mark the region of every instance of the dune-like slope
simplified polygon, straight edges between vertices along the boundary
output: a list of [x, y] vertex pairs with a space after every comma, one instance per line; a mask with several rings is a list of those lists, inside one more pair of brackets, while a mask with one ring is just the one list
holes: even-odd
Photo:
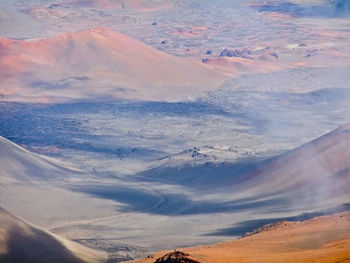
[[[321, 210], [349, 203], [350, 199], [350, 125], [344, 125], [331, 132], [293, 150], [266, 160], [246, 160], [231, 164], [206, 164], [195, 166], [185, 165], [179, 169], [171, 166], [175, 164], [179, 166], [179, 162], [187, 162], [204, 159], [203, 163], [210, 160], [210, 155], [201, 154], [201, 150], [195, 150], [186, 155], [182, 154], [165, 160], [165, 165], [141, 173], [142, 176], [153, 181], [181, 185], [189, 189], [199, 190], [199, 195], [205, 195], [205, 193], [215, 193], [216, 198], [213, 202], [206, 205], [194, 202], [187, 207], [183, 205], [179, 211], [174, 205], [173, 212], [187, 214], [213, 212], [239, 212], [248, 211], [256, 216], [259, 211], [261, 218], [277, 217], [283, 217], [297, 215], [301, 213]], [[159, 205], [159, 210], [164, 209]]]
[[44, 230], [34, 226], [12, 215], [1, 207], [0, 209], [0, 262], [9, 262], [13, 263], [26, 262], [48, 262], [52, 263], [56, 262], [69, 263], [96, 262], [104, 262], [106, 259], [106, 255], [102, 252], [97, 251], [90, 249], [68, 240], [64, 239]]
[[90, 174], [77, 170], [55, 160], [52, 160], [29, 151], [14, 143], [0, 136], [0, 201], [2, 207], [23, 218], [48, 229], [57, 223], [62, 224], [83, 218], [94, 218], [101, 216], [111, 215], [115, 211], [110, 207], [111, 203], [106, 200], [97, 199], [80, 193], [69, 190], [69, 186], [79, 181], [88, 181], [93, 177]]
[[[256, 262], [267, 263], [284, 262], [288, 263], [317, 262], [329, 263], [338, 262], [350, 262], [350, 212], [332, 215], [319, 217], [306, 221], [296, 222], [280, 222], [266, 227], [259, 233], [233, 241], [215, 245], [203, 246], [182, 249], [180, 250], [190, 255], [187, 257], [202, 263], [226, 263], [231, 262], [252, 263]], [[136, 262], [153, 262], [168, 252], [168, 251], [154, 253], [153, 258], [148, 258]], [[159, 261], [162, 262], [171, 262], [169, 261]]]
[[287, 206], [292, 208], [293, 206], [308, 209], [315, 209], [319, 206], [321, 208], [343, 203], [347, 203], [350, 199], [350, 188], [348, 187], [350, 182], [350, 125], [343, 125], [337, 129], [306, 144], [286, 154], [284, 154], [248, 173], [242, 177], [242, 182], [237, 183], [237, 189], [246, 189], [242, 192], [248, 191], [252, 193], [265, 194], [285, 201]]
[[0, 90], [0, 96], [11, 99], [24, 100], [45, 101], [55, 98], [59, 100], [66, 98], [83, 98], [105, 96], [111, 98], [120, 98], [150, 100], [168, 99], [180, 96], [195, 95], [199, 93], [216, 89], [223, 80], [223, 76], [212, 70], [202, 63], [193, 61], [189, 59], [169, 55], [127, 36], [106, 28], [101, 27], [73, 33], [62, 34], [56, 37], [45, 39], [16, 40], [10, 39], [0, 39], [0, 76], [2, 80], [2, 86]]
[[0, 183], [4, 183], [18, 181], [22, 182], [35, 180], [39, 179], [50, 180], [57, 179], [58, 177], [62, 179], [69, 175], [77, 174], [78, 172], [72, 169], [62, 167], [51, 161], [50, 160], [31, 152], [16, 144], [0, 136]]
[[[57, 161], [49, 159], [31, 152], [0, 136], [0, 204], [3, 208], [28, 221], [50, 230], [54, 229], [58, 225], [70, 225], [72, 221], [83, 219], [94, 219], [111, 215], [115, 213], [110, 202], [69, 190], [69, 186], [75, 182], [90, 179], [89, 174], [67, 167]], [[4, 210], [0, 210], [0, 250], [9, 247], [6, 251], [0, 251], [0, 262], [97, 262], [94, 258], [83, 260], [86, 256], [90, 257], [90, 250], [81, 250], [80, 246], [59, 237], [54, 236], [34, 227], [28, 226], [20, 220], [10, 215]], [[78, 237], [83, 237], [87, 232], [78, 233]], [[7, 251], [12, 255], [6, 256], [2, 255]], [[22, 260], [28, 256], [29, 261]], [[75, 253], [81, 251], [78, 257]], [[44, 260], [37, 260], [42, 256]], [[74, 250], [73, 252], [66, 249]]]

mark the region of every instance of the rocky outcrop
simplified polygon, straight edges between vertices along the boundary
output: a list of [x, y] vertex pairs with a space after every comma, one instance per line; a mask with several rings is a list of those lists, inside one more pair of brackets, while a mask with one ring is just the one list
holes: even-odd
[[251, 51], [250, 51], [247, 49], [240, 50], [234, 49], [236, 50], [230, 50], [226, 48], [220, 53], [220, 57], [225, 57], [223, 56], [230, 57], [236, 57], [245, 58], [249, 58], [249, 55], [251, 55]]
[[175, 251], [170, 253], [169, 253], [159, 258], [154, 262], [157, 263], [201, 263], [197, 261], [190, 258], [189, 259], [189, 254], [184, 253], [180, 251]]

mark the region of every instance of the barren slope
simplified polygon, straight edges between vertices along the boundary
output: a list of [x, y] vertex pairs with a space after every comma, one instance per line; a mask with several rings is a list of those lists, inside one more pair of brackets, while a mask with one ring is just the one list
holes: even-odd
[[181, 169], [171, 167], [172, 163], [178, 163], [177, 157], [183, 162], [201, 158], [206, 162], [210, 157], [197, 151], [187, 155], [173, 156], [163, 165], [140, 174], [154, 182], [169, 183], [200, 191], [199, 195], [206, 193], [215, 193], [216, 197], [213, 207], [209, 208], [210, 203], [201, 206], [195, 202], [186, 207], [182, 206], [180, 211], [174, 205], [172, 212], [185, 214], [202, 213], [208, 213], [209, 211], [226, 212], [250, 211], [250, 213], [255, 213], [254, 219], [260, 211], [262, 216], [268, 218], [269, 213], [276, 216], [276, 212], [281, 217], [296, 215], [309, 211], [317, 211], [340, 205], [349, 202], [350, 198], [350, 145], [350, 125], [344, 125], [335, 130], [293, 150], [269, 159], [255, 163], [251, 162], [216, 165], [203, 164], [193, 168], [189, 165], [181, 167]]
[[288, 200], [289, 207], [297, 206], [309, 209], [314, 209], [318, 206], [324, 207], [348, 202], [350, 199], [349, 182], [350, 184], [350, 125], [343, 125], [337, 129], [306, 144], [286, 154], [282, 155], [252, 171], [246, 174], [242, 177], [243, 182], [237, 185], [238, 189], [242, 187], [250, 192], [258, 193], [262, 194], [265, 193], [271, 196], [277, 196], [282, 199]]
[[0, 136], [0, 184], [12, 181], [22, 181], [20, 182], [31, 181], [37, 179], [56, 179], [59, 177], [62, 179], [69, 175], [77, 174], [79, 172], [72, 169], [68, 169], [58, 165], [50, 160], [31, 152], [4, 138]]
[[6, 99], [44, 101], [54, 99], [58, 100], [66, 98], [81, 98], [105, 96], [119, 98], [150, 100], [168, 99], [180, 96], [196, 95], [201, 92], [215, 90], [223, 80], [223, 76], [207, 68], [204, 64], [187, 59], [168, 55], [141, 42], [109, 29], [101, 27], [73, 33], [68, 33], [53, 38], [24, 40], [0, 39], [0, 76], [3, 81], [0, 93]]
[[0, 261], [4, 263], [9, 262], [13, 263], [20, 262], [48, 262], [52, 263], [57, 262], [69, 262], [73, 263], [92, 262], [105, 262], [106, 256], [103, 252], [95, 251], [68, 240], [64, 239], [44, 230], [31, 225], [20, 219], [12, 215], [0, 207]]
[[2, 207], [23, 218], [48, 229], [57, 223], [64, 223], [83, 218], [95, 218], [98, 216], [106, 216], [114, 213], [110, 206], [111, 202], [94, 198], [78, 193], [69, 190], [67, 186], [77, 181], [92, 179], [90, 175], [74, 169], [26, 150], [4, 138], [0, 137], [0, 198]]
[[[350, 262], [350, 212], [332, 215], [319, 217], [306, 221], [298, 222], [284, 222], [278, 223], [267, 228], [263, 231], [257, 234], [233, 241], [215, 245], [194, 247], [181, 249], [181, 251], [189, 254], [191, 258], [202, 263], [232, 263], [236, 262], [247, 263], [261, 262], [262, 263], [272, 263], [287, 262], [285, 263], [320, 262], [326, 263], [335, 262]], [[135, 262], [153, 262], [168, 252], [166, 251], [154, 253], [153, 257]]]

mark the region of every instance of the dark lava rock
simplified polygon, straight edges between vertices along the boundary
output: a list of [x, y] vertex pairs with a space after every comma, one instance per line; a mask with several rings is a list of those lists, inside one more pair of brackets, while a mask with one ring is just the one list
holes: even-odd
[[274, 57], [276, 58], [274, 59], [278, 59], [278, 53], [277, 52], [273, 52], [269, 54]]
[[61, 6], [58, 4], [52, 4], [47, 8], [51, 9]]
[[170, 253], [169, 253], [157, 259], [154, 263], [201, 263], [199, 262], [188, 258], [189, 255], [180, 251], [175, 251]]
[[230, 50], [225, 48], [222, 52], [221, 51], [220, 57], [226, 56], [227, 57], [235, 57], [248, 58], [251, 53], [250, 51], [246, 49], [240, 50]]
[[313, 49], [311, 50], [307, 50], [305, 57], [310, 57], [315, 55], [319, 52], [318, 51], [317, 49]]

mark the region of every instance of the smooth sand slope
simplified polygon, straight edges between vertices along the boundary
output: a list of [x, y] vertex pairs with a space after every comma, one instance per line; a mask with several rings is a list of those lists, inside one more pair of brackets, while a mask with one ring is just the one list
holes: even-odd
[[[205, 193], [215, 193], [215, 205], [209, 202], [206, 206], [194, 202], [187, 207], [183, 205], [179, 213], [188, 214], [195, 213], [226, 212], [235, 212], [248, 211], [254, 214], [261, 213], [260, 217], [267, 218], [274, 215], [280, 217], [295, 215], [309, 211], [315, 211], [337, 206], [350, 201], [350, 125], [343, 125], [327, 134], [318, 138], [295, 149], [256, 164], [252, 163], [225, 165], [204, 165], [193, 168], [189, 166], [184, 167], [180, 170], [172, 167], [161, 167], [142, 173], [144, 177], [153, 181], [181, 185], [190, 189], [199, 190], [198, 195]], [[177, 207], [173, 207], [172, 211], [178, 211]], [[219, 197], [223, 202], [217, 202]], [[159, 210], [165, 209], [159, 205]]]
[[15, 182], [15, 181], [22, 182], [38, 180], [48, 180], [63, 179], [69, 175], [78, 174], [80, 173], [76, 170], [63, 167], [53, 161], [49, 160], [49, 159], [31, 152], [16, 144], [0, 136], [0, 183]]
[[276, 211], [299, 211], [299, 213], [307, 211], [313, 211], [339, 205], [345, 203], [349, 203], [350, 197], [350, 124], [341, 126], [335, 130], [295, 149], [263, 163], [256, 168], [246, 173], [224, 178], [222, 184], [229, 185], [232, 192], [232, 196], [238, 201], [241, 196], [240, 204], [255, 202], [257, 203], [261, 202], [259, 208], [264, 207]]
[[[265, 263], [278, 263], [282, 262], [289, 263], [316, 262], [329, 263], [333, 262], [343, 263], [350, 262], [350, 212], [318, 217], [310, 220], [298, 222], [289, 222], [285, 221], [270, 225], [265, 227], [256, 234], [239, 239], [234, 241], [222, 243], [216, 245], [204, 246], [180, 249], [182, 251], [189, 254], [189, 258], [204, 263], [253, 263], [258, 262]], [[152, 258], [136, 261], [137, 262], [152, 262], [170, 251], [162, 251], [154, 254]]]
[[18, 145], [0, 136], [0, 194], [1, 206], [12, 213], [38, 225], [43, 226], [47, 229], [51, 226], [60, 223], [60, 224], [80, 219], [95, 218], [99, 216], [107, 216], [115, 213], [111, 205], [111, 201], [99, 199], [75, 192], [69, 190], [67, 186], [77, 181], [87, 181], [91, 179], [90, 175], [66, 166], [57, 162], [31, 152]]
[[25, 262], [44, 262], [50, 263], [59, 262], [75, 263], [90, 262], [104, 262], [106, 259], [106, 255], [102, 252], [93, 250], [57, 236], [49, 232], [33, 226], [22, 220], [12, 215], [2, 208], [0, 208], [0, 262], [22, 263]]
[[[246, 175], [249, 178], [253, 178], [260, 186], [265, 186], [274, 191], [279, 193], [288, 192], [304, 193], [305, 201], [318, 203], [324, 202], [325, 203], [337, 200], [350, 201], [349, 185], [350, 181], [350, 124], [341, 126], [337, 129], [302, 146], [285, 155], [283, 155], [270, 163]], [[298, 197], [293, 195], [290, 197]]]
[[157, 100], [172, 99], [178, 97], [195, 95], [218, 88], [224, 79], [222, 75], [210, 69], [202, 63], [186, 58], [178, 57], [166, 54], [139, 41], [104, 27], [100, 27], [73, 33], [62, 34], [56, 37], [45, 39], [16, 40], [10, 39], [0, 39], [0, 76], [2, 80], [0, 95], [5, 99], [39, 101], [43, 102], [56, 100], [103, 97], [148, 100]]

